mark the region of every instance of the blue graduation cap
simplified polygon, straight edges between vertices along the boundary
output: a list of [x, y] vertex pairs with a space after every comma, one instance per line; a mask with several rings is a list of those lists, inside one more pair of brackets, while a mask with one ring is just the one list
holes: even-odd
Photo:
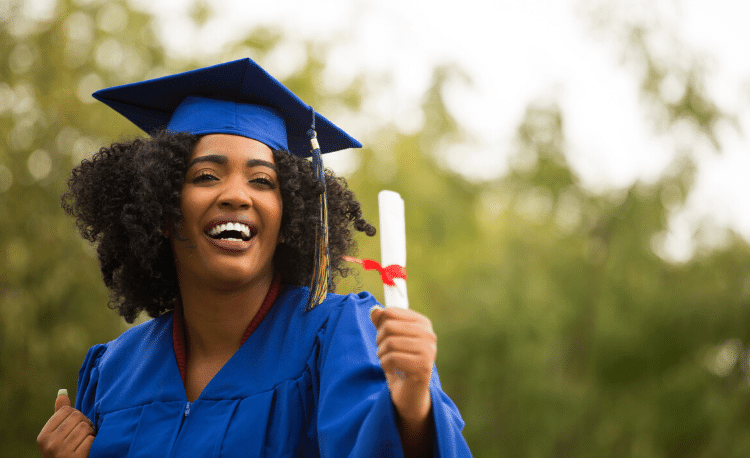
[[[323, 154], [348, 148], [358, 148], [363, 145], [314, 110], [251, 59], [246, 58], [234, 61], [154, 79], [99, 90], [92, 95], [124, 116], [148, 134], [163, 129], [188, 132], [196, 134], [223, 133], [247, 136], [267, 144], [273, 149], [283, 146], [296, 156], [309, 157], [311, 153], [308, 131], [314, 125]], [[250, 135], [260, 135], [261, 140]]]
[[284, 149], [300, 157], [312, 157], [318, 180], [323, 184], [324, 191], [320, 198], [320, 210], [314, 267], [307, 310], [317, 305], [325, 298], [331, 279], [328, 246], [327, 204], [321, 154], [361, 146], [359, 142], [318, 113], [252, 60], [246, 58], [235, 61], [144, 81], [99, 90], [92, 95], [118, 112], [149, 134], [165, 129], [172, 132], [186, 132], [199, 135], [217, 133], [223, 133], [244, 136], [261, 142], [273, 149]]

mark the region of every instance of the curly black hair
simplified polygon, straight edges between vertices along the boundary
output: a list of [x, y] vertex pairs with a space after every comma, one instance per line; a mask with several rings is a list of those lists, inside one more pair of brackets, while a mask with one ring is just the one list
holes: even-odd
[[[83, 238], [97, 244], [97, 253], [104, 282], [111, 294], [110, 307], [115, 308], [127, 322], [132, 323], [143, 310], [152, 318], [174, 308], [179, 298], [179, 287], [170, 240], [162, 235], [166, 229], [175, 232], [182, 219], [180, 211], [180, 194], [190, 157], [200, 137], [183, 133], [159, 132], [148, 138], [140, 138], [104, 147], [73, 169], [66, 192], [62, 195], [62, 206], [67, 213], [76, 218], [76, 224]], [[283, 205], [280, 238], [274, 257], [275, 268], [281, 273], [283, 284], [308, 286], [310, 282], [314, 263], [315, 242], [322, 184], [316, 179], [311, 162], [282, 150], [273, 151]], [[350, 271], [341, 257], [357, 249], [351, 227], [372, 237], [376, 229], [363, 218], [360, 204], [344, 179], [325, 169], [328, 211], [330, 264], [332, 275], [346, 277]], [[331, 280], [327, 288], [331, 293], [335, 288]]]

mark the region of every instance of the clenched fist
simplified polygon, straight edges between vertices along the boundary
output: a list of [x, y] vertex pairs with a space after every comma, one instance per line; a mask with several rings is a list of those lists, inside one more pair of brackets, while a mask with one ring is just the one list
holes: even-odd
[[70, 400], [65, 390], [61, 390], [55, 402], [55, 412], [47, 422], [37, 438], [37, 443], [44, 458], [83, 458], [88, 457], [95, 435], [94, 429], [88, 418], [79, 411], [71, 407]]

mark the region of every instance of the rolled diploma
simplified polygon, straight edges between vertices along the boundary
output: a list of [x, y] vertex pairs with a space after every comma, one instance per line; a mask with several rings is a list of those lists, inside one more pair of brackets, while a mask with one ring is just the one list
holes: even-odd
[[[379, 206], [381, 253], [381, 265], [384, 267], [395, 264], [406, 268], [405, 217], [404, 202], [398, 193], [386, 190], [380, 192], [378, 196]], [[385, 306], [408, 309], [408, 299], [405, 279], [394, 278], [395, 286], [384, 285]]]

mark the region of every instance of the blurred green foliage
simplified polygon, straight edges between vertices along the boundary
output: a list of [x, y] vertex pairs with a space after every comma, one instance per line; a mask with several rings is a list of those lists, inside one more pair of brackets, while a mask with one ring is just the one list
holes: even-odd
[[[747, 345], [750, 340], [750, 250], [746, 241], [731, 233], [725, 247], [700, 251], [688, 263], [670, 264], [654, 253], [671, 214], [689, 195], [696, 167], [687, 153], [658, 182], [595, 194], [582, 187], [566, 159], [563, 112], [553, 103], [530, 105], [518, 128], [512, 169], [506, 176], [477, 184], [439, 166], [434, 153], [444, 143], [461, 141], [463, 134], [442, 103], [442, 88], [457, 72], [448, 66], [435, 69], [431, 88], [424, 94], [425, 127], [413, 134], [400, 133], [394, 126], [381, 126], [361, 154], [360, 167], [348, 178], [373, 223], [377, 218], [376, 192], [384, 188], [400, 192], [406, 201], [409, 248], [409, 288], [412, 308], [431, 316], [439, 338], [438, 365], [445, 390], [454, 398], [466, 421], [465, 435], [476, 456], [561, 457], [721, 457], [750, 455], [750, 395]], [[80, 240], [71, 221], [58, 207], [70, 168], [103, 144], [140, 133], [88, 95], [97, 89], [246, 55], [261, 61], [284, 38], [271, 29], [256, 29], [228, 48], [215, 62], [175, 62], [167, 59], [150, 29], [151, 18], [120, 1], [59, 1], [54, 18], [38, 22], [24, 17], [20, 0], [6, 6], [12, 17], [0, 23], [0, 400], [0, 456], [38, 456], [34, 439], [51, 412], [57, 388], [75, 386], [77, 371], [88, 346], [115, 338], [126, 327], [106, 306], [107, 300], [92, 247]], [[642, 96], [648, 105], [662, 108], [650, 119], [658, 129], [687, 119], [694, 131], [719, 146], [714, 123], [727, 117], [703, 94], [699, 68], [683, 73], [684, 99], [665, 103], [655, 87], [674, 67], [654, 59], [645, 36], [649, 30], [633, 26], [621, 45], [644, 70], [640, 72]], [[369, 81], [365, 74], [333, 94], [317, 90], [326, 58], [326, 43], [309, 43], [303, 68], [284, 81], [309, 104], [357, 111]], [[365, 288], [382, 297], [378, 276], [363, 272], [355, 279], [343, 279], [340, 289]], [[378, 238], [360, 241], [360, 256], [379, 258]], [[199, 23], [211, 15], [206, 3], [198, 3], [192, 14]]]

